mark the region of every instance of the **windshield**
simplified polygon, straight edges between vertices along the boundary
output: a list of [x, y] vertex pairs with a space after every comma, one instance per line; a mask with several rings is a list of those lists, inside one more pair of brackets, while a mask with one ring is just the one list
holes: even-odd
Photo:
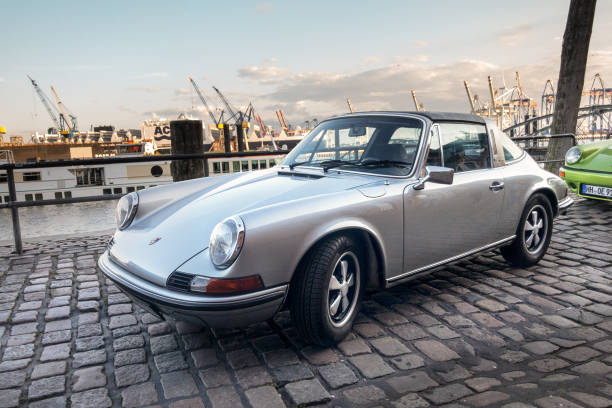
[[333, 119], [322, 123], [313, 130], [306, 138], [297, 145], [282, 163], [293, 169], [302, 166], [321, 167], [326, 171], [332, 168], [364, 172], [383, 175], [406, 176], [411, 172], [416, 156], [423, 128], [423, 124], [420, 120], [408, 118], [388, 117], [356, 117]]

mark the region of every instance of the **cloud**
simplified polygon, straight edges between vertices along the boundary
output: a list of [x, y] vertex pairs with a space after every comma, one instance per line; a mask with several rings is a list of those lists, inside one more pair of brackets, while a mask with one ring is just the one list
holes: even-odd
[[280, 82], [289, 75], [289, 70], [287, 69], [275, 66], [246, 66], [238, 69], [238, 76], [247, 79], [263, 84], [271, 84]]
[[132, 114], [136, 114], [139, 113], [135, 110], [127, 106], [123, 105], [119, 105], [118, 108], [121, 111], [126, 112]]
[[520, 24], [517, 25], [506, 27], [497, 35], [497, 40], [503, 47], [507, 47], [514, 48], [520, 45], [525, 45], [530, 35], [532, 34], [536, 27], [531, 24]]
[[162, 108], [154, 110], [142, 112], [142, 115], [148, 118], [158, 119], [163, 118], [172, 120], [177, 118], [180, 113], [184, 110], [179, 108], [173, 107], [165, 107], [167, 108]]
[[139, 91], [144, 92], [153, 93], [161, 91], [161, 88], [157, 87], [136, 86], [135, 86], [131, 86], [126, 88], [126, 89], [132, 91]]
[[191, 89], [189, 88], [178, 88], [174, 90], [174, 94], [177, 95], [190, 95], [191, 93]]
[[[534, 63], [501, 66], [482, 60], [467, 59], [445, 64], [432, 64], [425, 55], [417, 55], [410, 58], [399, 58], [392, 63], [351, 73], [327, 72], [307, 72], [295, 73], [276, 67], [246, 67], [239, 71], [239, 76], [258, 82], [269, 84], [268, 90], [258, 95], [222, 90], [235, 106], [242, 107], [252, 100], [257, 111], [268, 125], [278, 126], [274, 111], [280, 108], [285, 112], [288, 122], [294, 125], [303, 124], [305, 120], [322, 119], [331, 115], [347, 112], [346, 98], [350, 97], [354, 108], [359, 111], [372, 110], [414, 110], [410, 89], [414, 89], [427, 110], [469, 112], [469, 106], [463, 84], [464, 79], [469, 82], [473, 93], [479, 95], [482, 102], [490, 100], [487, 76], [492, 75], [495, 87], [499, 88], [505, 82], [508, 87], [515, 86], [514, 72], [519, 70], [525, 93], [539, 104], [542, 90], [547, 79], [551, 79], [555, 85], [560, 61], [558, 56], [540, 58]], [[590, 89], [594, 73], [600, 72], [604, 80], [612, 81], [612, 48], [590, 51], [585, 81], [585, 89]], [[175, 118], [184, 108], [170, 108], [166, 107], [143, 113], [147, 117], [160, 117]], [[203, 112], [200, 104], [196, 102], [194, 111]], [[200, 118], [208, 121], [208, 116], [201, 112]], [[185, 104], [177, 102], [177, 107]]]
[[256, 4], [255, 9], [257, 13], [266, 14], [270, 14], [275, 6], [270, 2], [262, 2], [264, 3], [260, 3]]
[[5, 82], [5, 78], [4, 77], [0, 77], [0, 83]]
[[274, 64], [279, 62], [279, 59], [274, 57], [270, 57], [272, 58], [265, 59], [263, 62], [263, 64]]
[[105, 66], [91, 65], [75, 65], [77, 66], [73, 66], [69, 67], [69, 69], [79, 71], [91, 71], [104, 70], [110, 68]]
[[382, 62], [382, 60], [380, 57], [372, 56], [366, 56], [364, 60], [366, 64], [377, 64]]
[[151, 73], [144, 73], [142, 76], [145, 78], [160, 78], [167, 77], [168, 75], [168, 73], [164, 72], [153, 72]]
[[424, 48], [429, 47], [430, 43], [428, 41], [420, 40], [415, 40], [411, 41], [412, 46], [413, 46], [417, 48]]

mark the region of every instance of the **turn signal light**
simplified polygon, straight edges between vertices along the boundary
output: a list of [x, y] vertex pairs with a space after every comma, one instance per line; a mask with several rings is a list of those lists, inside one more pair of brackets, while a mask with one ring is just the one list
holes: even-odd
[[560, 177], [565, 177], [565, 172], [562, 170], [560, 170], [559, 173]]
[[256, 275], [237, 279], [225, 279], [207, 278], [201, 279], [200, 285], [192, 283], [191, 290], [211, 294], [225, 294], [245, 292], [251, 291], [263, 288], [263, 284], [259, 275]]

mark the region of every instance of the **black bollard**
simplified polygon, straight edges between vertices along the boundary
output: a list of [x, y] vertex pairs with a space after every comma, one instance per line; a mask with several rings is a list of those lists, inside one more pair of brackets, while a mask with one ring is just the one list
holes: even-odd
[[[177, 120], [170, 122], [171, 134], [171, 147], [172, 155], [203, 153], [203, 129], [201, 120]], [[176, 160], [171, 162], [171, 172], [174, 182], [204, 177], [204, 171], [202, 159], [190, 159], [188, 160]]]
[[231, 130], [229, 124], [225, 123], [224, 122], [222, 131], [223, 131], [224, 151], [227, 153], [231, 152]]
[[237, 136], [237, 143], [238, 151], [241, 152], [245, 151], [245, 134], [243, 126], [242, 128], [243, 123], [238, 123], [236, 124]]

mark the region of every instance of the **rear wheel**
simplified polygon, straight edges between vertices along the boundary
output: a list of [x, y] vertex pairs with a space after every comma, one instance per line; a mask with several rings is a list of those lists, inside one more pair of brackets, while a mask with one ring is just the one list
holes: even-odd
[[511, 244], [500, 249], [501, 254], [507, 261], [516, 266], [525, 267], [533, 265], [540, 261], [547, 251], [550, 241], [552, 233], [552, 224], [553, 218], [551, 205], [548, 199], [542, 194], [536, 194], [529, 199], [526, 205], [516, 232], [516, 238]]
[[301, 336], [311, 342], [324, 346], [335, 344], [344, 338], [350, 331], [354, 320], [358, 312], [363, 288], [362, 262], [359, 256], [359, 245], [350, 237], [341, 235], [328, 238], [320, 243], [312, 250], [292, 284], [291, 309], [291, 316]]

